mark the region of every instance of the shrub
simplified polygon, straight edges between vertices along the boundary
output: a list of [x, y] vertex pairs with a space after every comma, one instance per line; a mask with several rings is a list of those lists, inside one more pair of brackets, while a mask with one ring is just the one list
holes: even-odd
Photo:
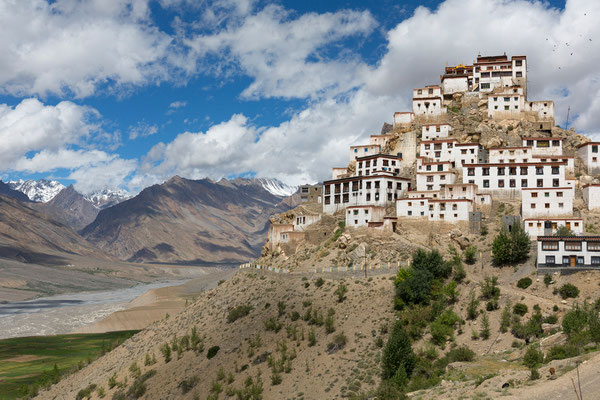
[[405, 304], [428, 304], [431, 298], [431, 293], [433, 277], [432, 273], [426, 270], [416, 269], [412, 268], [408, 270], [408, 277], [400, 282], [399, 283], [396, 288], [396, 298], [402, 301], [397, 302], [397, 308], [401, 308]]
[[463, 254], [464, 256], [464, 260], [467, 264], [471, 265], [475, 263], [476, 259], [476, 255], [477, 249], [475, 246], [469, 245], [465, 250]]
[[293, 311], [290, 315], [290, 319], [293, 321], [297, 321], [300, 317], [300, 315], [298, 311]]
[[160, 347], [160, 350], [165, 360], [165, 363], [167, 363], [171, 361], [171, 349], [168, 343], [164, 343], [163, 346]]
[[145, 373], [137, 378], [135, 380], [130, 387], [127, 392], [127, 399], [137, 399], [143, 396], [146, 392], [146, 387], [145, 382], [150, 378], [156, 374], [156, 370], [150, 370]]
[[498, 279], [497, 275], [492, 277], [486, 277], [481, 285], [481, 296], [485, 299], [489, 300], [490, 299], [495, 299], [499, 298], [500, 293], [500, 289], [498, 286]]
[[199, 377], [197, 376], [192, 376], [181, 381], [178, 385], [182, 392], [182, 394], [186, 394], [196, 386], [199, 381]]
[[500, 320], [500, 330], [503, 334], [507, 332], [511, 322], [511, 308], [510, 303], [507, 303], [504, 308], [501, 315]]
[[563, 332], [568, 336], [572, 336], [575, 334], [583, 332], [588, 322], [588, 312], [578, 307], [576, 307], [571, 310], [564, 315], [562, 323]]
[[506, 264], [522, 262], [528, 258], [531, 243], [528, 235], [518, 224], [514, 224], [510, 233], [505, 228], [496, 236], [492, 244], [492, 258], [497, 265], [506, 265]]
[[382, 355], [382, 379], [390, 379], [395, 375], [401, 366], [409, 379], [416, 364], [416, 358], [411, 345], [410, 340], [403, 327], [400, 321], [396, 321], [393, 327], [389, 338], [384, 348]]
[[578, 347], [574, 345], [570, 344], [565, 344], [561, 345], [554, 345], [549, 349], [544, 362], [549, 362], [553, 360], [559, 360], [573, 357], [578, 356], [580, 352]]
[[542, 321], [545, 323], [551, 324], [555, 324], [558, 322], [558, 318], [556, 314], [553, 314], [548, 316]]
[[459, 283], [463, 281], [466, 276], [466, 272], [463, 265], [462, 266], [462, 262], [457, 262], [459, 263], [454, 264], [453, 273], [453, 277], [455, 281]]
[[459, 361], [462, 362], [469, 362], [473, 361], [475, 357], [475, 353], [470, 349], [466, 346], [461, 346], [456, 348], [449, 351], [445, 356], [449, 364], [450, 363]]
[[328, 311], [328, 315], [325, 319], [325, 328], [327, 334], [332, 333], [335, 331], [334, 320], [334, 316], [335, 312], [331, 307]]
[[543, 353], [540, 350], [533, 346], [529, 346], [524, 356], [523, 361], [524, 365], [531, 369], [536, 368], [543, 363], [544, 357]]
[[335, 294], [338, 296], [338, 302], [340, 302], [340, 303], [344, 301], [346, 297], [345, 296], [348, 291], [347, 286], [342, 282], [340, 282], [338, 286], [338, 287], [334, 293]]
[[522, 303], [518, 303], [513, 306], [513, 314], [519, 315], [520, 316], [524, 316], [528, 311], [528, 306]]
[[96, 388], [97, 385], [93, 384], [92, 384], [83, 389], [81, 389], [77, 394], [75, 398], [77, 400], [82, 400], [85, 398], [90, 398], [92, 393]]
[[575, 298], [578, 297], [579, 293], [579, 289], [574, 285], [569, 283], [566, 283], [560, 287], [558, 292], [563, 299], [571, 298]]
[[453, 326], [461, 319], [451, 310], [446, 310], [431, 323], [430, 328], [430, 332], [432, 336], [432, 341], [438, 345], [443, 346], [448, 338], [453, 338]]
[[207, 352], [207, 358], [210, 359], [214, 358], [217, 354], [220, 349], [220, 347], [218, 346], [212, 346], [214, 347], [210, 347]]
[[238, 319], [248, 315], [249, 314], [253, 307], [250, 305], [241, 305], [234, 308], [228, 313], [227, 320], [228, 323], [232, 323]]
[[270, 317], [265, 321], [264, 322], [265, 329], [268, 331], [272, 331], [276, 332], [276, 333], [280, 331], [282, 327], [282, 325], [274, 316]]
[[546, 286], [547, 288], [552, 282], [552, 278], [550, 274], [545, 274], [544, 277], [544, 283]]
[[517, 283], [517, 287], [521, 289], [525, 289], [529, 287], [532, 283], [532, 279], [528, 277], [524, 277], [526, 278], [521, 278]]
[[484, 313], [482, 320], [481, 330], [480, 333], [480, 337], [484, 340], [485, 340], [489, 339], [490, 335], [489, 318], [487, 314], [488, 313]]
[[471, 290], [469, 302], [467, 306], [467, 313], [468, 319], [469, 319], [473, 320], [477, 318], [478, 312], [478, 306], [479, 302], [475, 296], [475, 294], [473, 290]]
[[535, 380], [540, 379], [540, 375], [538, 370], [536, 369], [538, 368], [532, 368], [530, 371], [530, 380]]
[[330, 353], [340, 350], [344, 348], [347, 342], [347, 338], [343, 332], [340, 332], [334, 336], [333, 341], [327, 345], [327, 351]]
[[321, 277], [319, 277], [316, 281], [315, 283], [316, 287], [320, 288], [321, 287], [322, 287], [324, 283], [324, 279]]
[[278, 311], [278, 317], [284, 316], [287, 305], [283, 301], [279, 301], [277, 305]]
[[452, 271], [452, 265], [444, 260], [439, 251], [435, 250], [428, 252], [422, 249], [418, 249], [413, 255], [412, 264], [412, 270], [423, 270], [428, 271], [432, 274], [434, 278], [448, 278]]
[[274, 386], [281, 384], [282, 380], [281, 374], [279, 373], [273, 373], [271, 376], [271, 384]]
[[316, 334], [314, 328], [311, 328], [311, 329], [308, 334], [308, 343], [310, 347], [314, 346], [316, 343]]

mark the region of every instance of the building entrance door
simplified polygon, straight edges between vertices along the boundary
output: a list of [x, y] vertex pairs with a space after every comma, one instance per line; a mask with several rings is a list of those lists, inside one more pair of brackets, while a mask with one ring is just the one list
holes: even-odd
[[570, 267], [575, 267], [576, 265], [576, 256], [570, 256]]

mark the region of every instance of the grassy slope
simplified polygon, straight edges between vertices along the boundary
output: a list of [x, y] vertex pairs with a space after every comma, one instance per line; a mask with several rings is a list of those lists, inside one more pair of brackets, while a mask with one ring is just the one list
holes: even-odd
[[[92, 360], [99, 355], [103, 347], [107, 347], [112, 343], [119, 342], [132, 336], [137, 331], [122, 331], [102, 334], [80, 334], [34, 337], [15, 338], [0, 340], [0, 400], [17, 398], [18, 391], [21, 386], [33, 384], [42, 376], [43, 372], [51, 370], [55, 363], [62, 374], [76, 367], [81, 362], [87, 363], [88, 359]], [[23, 362], [15, 359], [20, 356]], [[34, 356], [27, 358], [22, 356]], [[16, 361], [6, 361], [12, 359]]]

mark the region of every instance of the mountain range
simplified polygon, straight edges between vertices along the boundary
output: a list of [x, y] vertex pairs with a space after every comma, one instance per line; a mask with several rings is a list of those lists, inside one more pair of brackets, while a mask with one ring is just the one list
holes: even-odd
[[[82, 243], [99, 252], [132, 262], [183, 263], [199, 264], [243, 262], [258, 255], [263, 244], [271, 215], [287, 211], [299, 203], [298, 187], [286, 185], [275, 179], [242, 179], [213, 181], [209, 179], [191, 180], [176, 176], [164, 183], [151, 186], [132, 198], [126, 192], [107, 189], [91, 194], [81, 194], [71, 185], [67, 187], [56, 181], [49, 180], [0, 182], [0, 194], [10, 198], [0, 202], [0, 217], [9, 208], [11, 215], [19, 215], [19, 222], [13, 220], [0, 230], [0, 248], [5, 244], [3, 238], [12, 238], [7, 247], [12, 248], [16, 242], [29, 243], [28, 235], [36, 236], [35, 247], [57, 245], [61, 252], [80, 254]], [[77, 242], [70, 239], [65, 244], [50, 232], [54, 229], [62, 237], [78, 238], [77, 244], [73, 249], [67, 244]], [[38, 228], [49, 224], [53, 229]], [[16, 256], [17, 252], [4, 253]], [[16, 214], [16, 207], [22, 207]]]
[[190, 180], [175, 176], [163, 184], [150, 186], [133, 198], [101, 211], [93, 222], [82, 230], [81, 234], [90, 242], [107, 252], [121, 259], [137, 262], [234, 263], [246, 261], [258, 255], [262, 246], [271, 215], [286, 211], [298, 203], [298, 196], [287, 198], [275, 195], [265, 188], [265, 182], [254, 179], [223, 180], [216, 182], [209, 179]]

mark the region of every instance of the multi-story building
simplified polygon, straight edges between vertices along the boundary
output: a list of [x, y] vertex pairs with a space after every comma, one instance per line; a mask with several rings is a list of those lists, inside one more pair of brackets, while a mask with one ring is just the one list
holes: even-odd
[[362, 145], [350, 146], [350, 161], [355, 161], [358, 157], [362, 157], [381, 153], [381, 146], [374, 144], [370, 144], [368, 145]]
[[451, 138], [446, 139], [439, 139], [426, 141], [422, 141], [420, 145], [420, 157], [424, 157], [429, 158], [435, 161], [446, 161], [450, 162], [452, 167], [458, 167], [464, 164], [468, 164], [482, 162], [485, 160], [485, 153], [482, 147], [479, 143], [459, 143], [457, 139]]
[[565, 177], [567, 162], [525, 163], [501, 163], [467, 164], [463, 165], [463, 182], [475, 183], [483, 193], [495, 193], [499, 195], [506, 194], [514, 194], [523, 189], [528, 188], [557, 188], [565, 186], [571, 186], [572, 184], [566, 181]]
[[600, 142], [590, 142], [579, 145], [577, 148], [577, 152], [579, 156], [583, 161], [587, 169], [587, 173], [591, 175], [594, 174], [598, 174], [600, 171], [600, 157], [599, 152]]
[[421, 116], [424, 117], [436, 117], [446, 113], [446, 109], [443, 104], [442, 92], [440, 86], [433, 85], [422, 88], [413, 89], [413, 114], [417, 117]]
[[521, 214], [524, 218], [549, 217], [572, 215], [573, 209], [574, 191], [572, 187], [547, 187], [543, 188], [522, 188], [522, 207]]
[[532, 238], [536, 238], [539, 236], [551, 236], [556, 234], [558, 228], [564, 227], [576, 235], [583, 235], [583, 220], [579, 218], [570, 217], [572, 218], [528, 218], [523, 220], [523, 227], [525, 232]]
[[514, 56], [509, 60], [505, 54], [500, 56], [478, 56], [473, 65], [473, 90], [482, 93], [489, 93], [500, 88], [516, 86], [522, 86], [525, 97], [527, 94], [527, 70], [526, 66], [527, 62], [525, 56]]
[[377, 145], [381, 147], [379, 148], [384, 148], [385, 146], [392, 137], [392, 135], [388, 135], [385, 134], [381, 135], [371, 135], [370, 138], [370, 142], [369, 144], [373, 145]]
[[522, 139], [522, 143], [523, 147], [532, 147], [532, 156], [561, 156], [563, 151], [562, 145], [563, 139], [558, 137], [527, 137]]
[[412, 112], [395, 112], [394, 115], [393, 122], [393, 126], [394, 128], [402, 126], [407, 126], [413, 123], [414, 122], [415, 114]]
[[589, 211], [600, 211], [600, 184], [589, 184], [583, 186], [582, 190], [583, 196], [584, 201]]
[[426, 124], [422, 126], [422, 136], [421, 141], [427, 141], [432, 140], [440, 138], [447, 138], [452, 127], [448, 124]]
[[351, 228], [368, 227], [370, 222], [383, 222], [383, 218], [385, 217], [385, 207], [377, 206], [351, 206], [346, 208], [345, 226]]
[[400, 171], [402, 161], [402, 157], [383, 154], [377, 154], [356, 158], [356, 171], [355, 175], [362, 176], [374, 175], [380, 172], [391, 172], [397, 175]]
[[438, 191], [444, 188], [446, 184], [451, 184], [455, 183], [456, 179], [456, 172], [452, 171], [444, 171], [440, 172], [436, 171], [429, 172], [416, 172], [416, 186], [418, 191]]
[[576, 269], [596, 269], [600, 268], [600, 236], [570, 236], [566, 237], [554, 236], [537, 236], [537, 265], [538, 269], [549, 270], [556, 268]]
[[300, 197], [302, 203], [313, 203], [322, 204], [322, 189], [323, 191], [322, 185], [300, 185]]
[[351, 206], [369, 205], [374, 206], [384, 206], [394, 204], [395, 200], [403, 195], [411, 186], [411, 179], [396, 176], [390, 172], [379, 172], [375, 175], [361, 176], [357, 176], [327, 181], [323, 182], [323, 194], [324, 198], [323, 203], [323, 212], [326, 214], [331, 214]]

